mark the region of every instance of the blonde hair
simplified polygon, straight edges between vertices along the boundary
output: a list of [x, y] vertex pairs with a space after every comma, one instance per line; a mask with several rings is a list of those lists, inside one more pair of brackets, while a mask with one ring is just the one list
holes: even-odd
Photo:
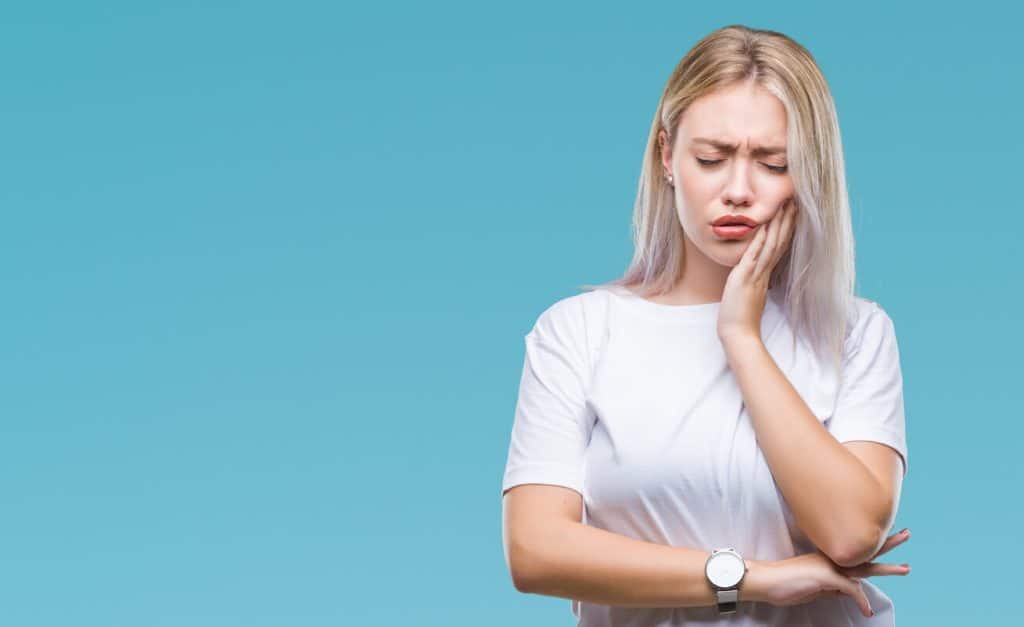
[[661, 174], [661, 148], [657, 137], [663, 129], [668, 135], [667, 146], [673, 146], [679, 121], [690, 104], [703, 95], [743, 81], [753, 81], [780, 99], [788, 113], [787, 162], [795, 189], [794, 200], [798, 208], [797, 221], [790, 248], [774, 268], [768, 286], [782, 285], [795, 345], [797, 334], [803, 327], [813, 350], [838, 371], [847, 326], [854, 314], [854, 245], [838, 118], [828, 84], [810, 53], [797, 42], [778, 32], [731, 25], [718, 29], [701, 40], [682, 58], [667, 81], [656, 110], [646, 146], [633, 214], [634, 257], [623, 277], [600, 285], [583, 285], [583, 289], [638, 285], [642, 295], [666, 293], [679, 281], [684, 260], [684, 234], [674, 205], [672, 189]]

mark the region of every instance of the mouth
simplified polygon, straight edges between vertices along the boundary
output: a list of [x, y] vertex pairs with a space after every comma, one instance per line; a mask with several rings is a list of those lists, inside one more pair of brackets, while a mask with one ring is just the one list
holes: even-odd
[[723, 224], [721, 225], [713, 225], [712, 230], [718, 237], [726, 239], [741, 239], [745, 237], [750, 233], [754, 231], [754, 227], [744, 224]]
[[711, 224], [714, 226], [738, 226], [755, 227], [759, 224], [754, 220], [746, 216], [729, 214], [718, 218]]
[[733, 214], [729, 214], [720, 217], [712, 222], [712, 230], [719, 238], [726, 239], [743, 239], [753, 231], [758, 225], [756, 221], [746, 216]]

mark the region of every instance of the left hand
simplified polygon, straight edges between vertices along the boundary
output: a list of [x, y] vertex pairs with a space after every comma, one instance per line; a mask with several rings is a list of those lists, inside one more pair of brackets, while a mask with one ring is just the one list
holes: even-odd
[[718, 336], [724, 342], [742, 338], [761, 339], [761, 320], [766, 302], [769, 280], [773, 269], [789, 247], [796, 222], [796, 202], [790, 198], [768, 222], [758, 226], [755, 234], [739, 262], [730, 272], [725, 285], [717, 323]]
[[865, 616], [873, 615], [869, 602], [860, 584], [863, 578], [875, 576], [906, 576], [910, 571], [909, 564], [880, 563], [873, 560], [910, 538], [908, 534], [892, 534], [869, 561], [852, 567], [840, 567], [816, 548], [813, 552], [779, 560], [747, 560], [749, 569], [740, 592], [741, 600], [766, 602], [775, 606], [789, 606], [808, 602], [823, 594], [837, 595], [848, 594], [856, 600]]

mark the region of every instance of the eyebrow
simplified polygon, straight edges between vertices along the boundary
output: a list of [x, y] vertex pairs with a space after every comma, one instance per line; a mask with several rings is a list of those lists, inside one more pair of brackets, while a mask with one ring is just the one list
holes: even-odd
[[[727, 152], [733, 152], [737, 149], [736, 145], [708, 138], [694, 138], [691, 143], [700, 143], [710, 145], [717, 149]], [[786, 146], [762, 146], [753, 149], [751, 153], [756, 156], [765, 155], [786, 154]]]

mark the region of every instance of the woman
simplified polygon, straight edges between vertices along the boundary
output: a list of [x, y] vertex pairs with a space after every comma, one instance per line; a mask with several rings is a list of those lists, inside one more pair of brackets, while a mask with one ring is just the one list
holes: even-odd
[[503, 538], [509, 569], [517, 590], [569, 598], [580, 625], [894, 625], [894, 604], [867, 577], [908, 574], [910, 567], [872, 561], [910, 537], [907, 531], [886, 537], [897, 511], [907, 458], [901, 372], [893, 322], [879, 304], [854, 295], [853, 244], [837, 115], [827, 84], [809, 52], [781, 33], [729, 25], [708, 35], [683, 57], [666, 84], [649, 135], [634, 214], [635, 256], [624, 277], [558, 301], [545, 310], [525, 338], [526, 351], [503, 485]]

